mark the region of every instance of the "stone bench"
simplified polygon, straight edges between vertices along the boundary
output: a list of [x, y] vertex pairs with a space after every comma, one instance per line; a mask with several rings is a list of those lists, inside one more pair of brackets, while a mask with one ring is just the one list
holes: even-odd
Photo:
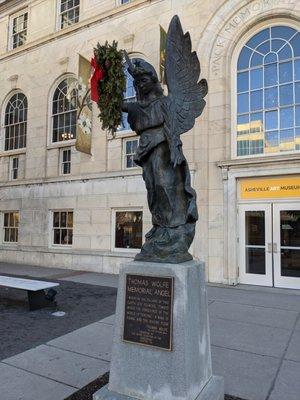
[[51, 305], [55, 304], [54, 300], [56, 293], [55, 289], [51, 292], [46, 294], [45, 290], [50, 289], [54, 287], [59, 286], [59, 283], [48, 282], [44, 281], [33, 280], [20, 278], [4, 276], [0, 275], [0, 286], [2, 286], [22, 290], [26, 290], [28, 295], [29, 307], [30, 310], [35, 310]]

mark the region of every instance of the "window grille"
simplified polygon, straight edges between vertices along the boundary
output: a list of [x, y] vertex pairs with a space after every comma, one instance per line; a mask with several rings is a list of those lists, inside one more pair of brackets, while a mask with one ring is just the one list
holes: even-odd
[[22, 93], [16, 93], [9, 100], [5, 110], [4, 124], [5, 136], [5, 143], [4, 145], [5, 151], [10, 150], [18, 149], [26, 147], [27, 120], [27, 108], [28, 108], [26, 96]]
[[250, 38], [244, 46], [240, 53], [237, 64], [237, 156], [282, 152], [298, 150], [300, 142], [300, 32], [288, 26], [272, 26], [262, 30]]
[[67, 149], [61, 149], [61, 174], [63, 175], [70, 174], [71, 172], [71, 149], [69, 148], [65, 148]]
[[12, 34], [11, 39], [11, 46], [13, 49], [25, 44], [27, 39], [27, 32], [28, 18], [28, 14], [29, 13], [25, 12], [23, 13], [18, 15], [14, 17], [13, 15], [11, 23], [12, 25], [11, 30]]
[[15, 180], [18, 179], [19, 160], [19, 158], [17, 157], [13, 157], [11, 160], [11, 177], [10, 175], [11, 180]]
[[4, 242], [13, 243], [14, 243], [18, 242], [19, 220], [19, 214], [18, 210], [13, 212], [5, 212], [4, 215]]
[[77, 79], [69, 77], [59, 83], [54, 93], [52, 105], [52, 142], [55, 142], [76, 139], [77, 108]]
[[81, 0], [61, 0], [60, 7], [60, 28], [62, 29], [74, 24], [78, 22], [79, 21], [80, 1]]
[[73, 239], [73, 211], [62, 210], [60, 211], [53, 211], [53, 226], [52, 230], [53, 232], [52, 236], [54, 245], [72, 245]]
[[[124, 70], [126, 78], [126, 89], [124, 93], [124, 102], [131, 102], [135, 100], [136, 96], [135, 90], [133, 84], [133, 79], [132, 77], [127, 70], [127, 66], [125, 63]], [[122, 119], [121, 124], [118, 130], [120, 131], [127, 130], [131, 130], [131, 128], [127, 120], [127, 113], [122, 113]]]
[[139, 140], [137, 139], [128, 139], [124, 141], [124, 167], [127, 169], [137, 167], [137, 166], [134, 161], [134, 157], [136, 153], [137, 148], [139, 143]]

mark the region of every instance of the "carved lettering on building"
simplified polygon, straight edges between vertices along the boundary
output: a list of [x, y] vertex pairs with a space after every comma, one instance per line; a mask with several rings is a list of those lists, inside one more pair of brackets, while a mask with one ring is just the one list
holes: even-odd
[[223, 38], [219, 37], [218, 36], [212, 59], [212, 68], [213, 72], [217, 72], [220, 70], [221, 60], [222, 59], [226, 41]]
[[247, 21], [254, 16], [261, 14], [261, 13], [272, 9], [278, 7], [282, 8], [285, 7], [290, 10], [295, 6], [296, 0], [258, 0], [260, 1], [255, 1], [247, 5], [237, 12], [230, 20], [219, 34], [216, 41], [212, 54], [211, 69], [214, 76], [218, 77], [223, 69], [222, 65], [222, 61], [225, 59], [227, 47], [225, 45], [232, 37], [233, 32], [238, 29]]

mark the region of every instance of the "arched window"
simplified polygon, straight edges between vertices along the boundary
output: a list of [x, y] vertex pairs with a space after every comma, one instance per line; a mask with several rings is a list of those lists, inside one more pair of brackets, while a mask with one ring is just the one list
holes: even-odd
[[300, 32], [288, 26], [272, 26], [262, 30], [250, 38], [240, 52], [237, 65], [237, 155], [242, 156], [300, 150]]
[[68, 77], [61, 81], [54, 92], [52, 104], [52, 142], [64, 141], [74, 139], [76, 138], [77, 107], [77, 80], [72, 77]]
[[[136, 95], [135, 90], [133, 84], [133, 79], [132, 77], [127, 70], [127, 64], [125, 64], [124, 69], [125, 74], [126, 78], [126, 89], [124, 95], [124, 101], [127, 102], [134, 101]], [[127, 117], [127, 113], [123, 113], [122, 116], [121, 127], [120, 125], [119, 131], [126, 130], [131, 130], [129, 123], [128, 125]]]
[[4, 123], [5, 133], [5, 143], [4, 147], [6, 151], [11, 150], [18, 149], [26, 147], [27, 118], [27, 113], [28, 105], [26, 96], [20, 92], [13, 95], [9, 100], [6, 106], [5, 111]]

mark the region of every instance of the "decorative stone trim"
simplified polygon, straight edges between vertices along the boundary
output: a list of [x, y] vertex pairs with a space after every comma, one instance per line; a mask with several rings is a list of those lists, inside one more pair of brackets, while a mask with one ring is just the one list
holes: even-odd
[[294, 154], [287, 156], [282, 155], [271, 157], [261, 157], [242, 159], [238, 159], [221, 161], [217, 163], [217, 166], [223, 168], [235, 167], [252, 166], [257, 165], [261, 166], [263, 164], [272, 164], [277, 165], [282, 163], [286, 164], [287, 162], [290, 163], [297, 163], [299, 166], [300, 160], [300, 154], [298, 153], [299, 154]]
[[13, 74], [15, 75], [11, 75], [8, 79], [8, 81], [10, 81], [16, 83], [18, 79], [19, 75], [17, 74]]
[[129, 177], [139, 175], [143, 175], [140, 169], [136, 169], [134, 170], [124, 170], [91, 174], [90, 175], [86, 174], [81, 176], [75, 176], [66, 178], [66, 176], [60, 177], [39, 179], [23, 180], [20, 182], [1, 182], [2, 187], [20, 186], [37, 185], [43, 184], [64, 183], [68, 183], [78, 181], [100, 180], [107, 179]]
[[267, 17], [285, 17], [299, 19], [300, 5], [297, 0], [253, 0], [251, 1], [229, 0], [216, 12], [204, 30], [204, 34], [201, 39], [201, 43], [198, 49], [199, 54], [206, 54], [205, 65], [210, 65], [209, 75], [211, 79], [216, 79], [224, 77], [230, 74], [229, 66], [233, 51], [238, 39], [256, 23], [260, 22]]

